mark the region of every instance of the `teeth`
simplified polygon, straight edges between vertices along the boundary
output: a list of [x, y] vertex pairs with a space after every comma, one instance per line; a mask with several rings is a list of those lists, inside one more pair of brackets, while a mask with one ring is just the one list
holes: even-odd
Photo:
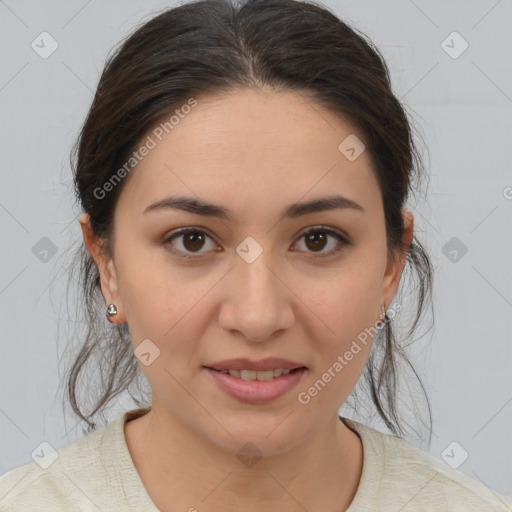
[[289, 374], [291, 370], [287, 369], [276, 369], [272, 370], [265, 371], [243, 370], [222, 370], [222, 373], [228, 373], [235, 378], [239, 378], [246, 381], [255, 380], [261, 381], [265, 381], [285, 375]]
[[273, 375], [273, 370], [268, 370], [270, 371], [259, 371], [255, 372], [256, 379], [259, 381], [264, 381], [271, 380], [274, 378]]

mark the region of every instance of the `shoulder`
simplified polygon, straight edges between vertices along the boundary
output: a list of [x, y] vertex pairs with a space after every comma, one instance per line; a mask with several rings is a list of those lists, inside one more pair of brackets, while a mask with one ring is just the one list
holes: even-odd
[[460, 470], [453, 468], [441, 459], [418, 448], [407, 441], [392, 435], [383, 433], [360, 423], [349, 420], [360, 435], [363, 442], [364, 462], [369, 466], [366, 476], [364, 466], [362, 478], [371, 478], [374, 493], [378, 496], [379, 505], [392, 504], [388, 510], [398, 510], [402, 507], [407, 510], [416, 511], [448, 510], [453, 511], [489, 511], [512, 512], [512, 498], [499, 494], [485, 485], [478, 479], [470, 477]]
[[72, 443], [53, 451], [42, 449], [41, 454], [34, 453], [35, 460], [13, 469], [0, 476], [0, 512], [8, 511], [13, 512], [30, 510], [35, 511], [51, 510], [55, 512], [74, 510], [78, 507], [82, 510], [96, 509], [91, 498], [97, 495], [97, 491], [106, 484], [105, 480], [106, 476], [100, 455], [100, 449], [104, 439], [106, 428], [102, 428]]

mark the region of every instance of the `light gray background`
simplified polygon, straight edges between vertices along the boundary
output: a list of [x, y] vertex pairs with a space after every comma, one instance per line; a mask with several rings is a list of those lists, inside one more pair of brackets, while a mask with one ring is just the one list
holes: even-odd
[[[466, 1], [360, 1], [324, 0], [325, 4], [349, 23], [366, 33], [384, 54], [391, 71], [394, 91], [415, 115], [414, 120], [425, 139], [431, 159], [425, 157], [431, 176], [428, 203], [415, 207], [416, 230], [429, 249], [436, 269], [434, 297], [436, 326], [430, 336], [419, 341], [413, 360], [427, 387], [434, 418], [434, 434], [430, 452], [439, 457], [454, 440], [470, 454], [459, 469], [501, 493], [512, 496], [512, 392], [511, 371], [512, 293], [511, 248], [512, 178], [511, 165], [512, 101], [511, 36], [512, 1]], [[31, 460], [31, 453], [43, 440], [58, 448], [83, 436], [72, 416], [62, 416], [62, 391], [58, 387], [62, 346], [57, 346], [57, 323], [67, 320], [60, 304], [64, 291], [66, 271], [56, 278], [65, 251], [81, 234], [76, 218], [79, 211], [73, 208], [69, 151], [89, 107], [107, 52], [138, 24], [175, 1], [28, 1], [0, 0], [0, 55], [1, 162], [0, 221], [2, 236], [2, 262], [0, 274], [1, 341], [0, 390], [0, 474]], [[48, 59], [42, 59], [30, 46], [43, 30], [49, 32], [60, 46]], [[470, 44], [467, 50], [455, 59], [444, 50], [441, 43], [455, 30]], [[467, 253], [455, 263], [443, 254], [443, 248], [454, 236], [467, 247]], [[57, 254], [44, 263], [31, 250], [45, 236], [57, 247]], [[121, 400], [108, 416], [115, 417], [134, 404]], [[461, 40], [448, 41], [455, 51], [461, 48]], [[371, 426], [385, 429], [375, 420]]]

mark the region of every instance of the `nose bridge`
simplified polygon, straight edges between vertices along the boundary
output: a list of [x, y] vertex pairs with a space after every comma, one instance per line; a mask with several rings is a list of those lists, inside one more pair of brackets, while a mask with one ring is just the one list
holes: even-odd
[[270, 271], [272, 263], [269, 250], [266, 253], [259, 256], [255, 261], [248, 263], [244, 261], [239, 262], [237, 271], [235, 275], [237, 279], [240, 278], [242, 283], [242, 290], [245, 286], [245, 292], [242, 293], [240, 299], [246, 297], [249, 303], [254, 303], [256, 306], [259, 302], [266, 303], [275, 299], [274, 295], [279, 292], [276, 286], [276, 278], [274, 273]]
[[250, 254], [254, 255], [255, 247], [250, 240], [247, 245], [242, 244], [237, 248], [237, 252], [244, 249], [248, 250], [236, 260], [235, 267], [230, 274], [229, 287], [230, 292], [222, 305], [220, 320], [223, 328], [229, 330], [238, 330], [250, 341], [262, 341], [270, 337], [275, 331], [288, 328], [293, 320], [287, 289], [276, 275], [275, 265], [272, 260], [272, 251], [268, 250], [262, 251], [253, 259], [245, 256]]

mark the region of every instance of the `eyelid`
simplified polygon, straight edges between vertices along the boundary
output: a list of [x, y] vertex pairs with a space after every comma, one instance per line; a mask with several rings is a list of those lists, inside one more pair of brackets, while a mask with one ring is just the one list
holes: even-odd
[[[189, 226], [190, 227], [179, 228], [165, 235], [162, 240], [162, 244], [168, 246], [176, 238], [190, 233], [194, 233], [198, 232], [205, 235], [216, 243], [214, 237], [210, 235], [208, 230], [204, 228]], [[204, 253], [196, 253], [196, 255], [193, 253], [184, 253], [181, 251], [174, 249], [171, 245], [170, 251], [175, 254], [186, 259], [199, 259]]]
[[[304, 229], [296, 236], [296, 240], [293, 244], [294, 247], [305, 235], [317, 232], [322, 232], [337, 240], [338, 243], [337, 247], [325, 253], [305, 252], [314, 258], [326, 258], [331, 257], [337, 254], [346, 246], [351, 245], [349, 237], [343, 232], [335, 228], [323, 225], [315, 225]], [[191, 233], [199, 233], [205, 235], [216, 243], [215, 239], [206, 228], [189, 226], [183, 228], [179, 228], [165, 235], [162, 240], [163, 245], [169, 244], [177, 237]], [[170, 251], [180, 257], [188, 259], [199, 259], [204, 253], [200, 252], [196, 253], [187, 253], [171, 248]]]
[[293, 245], [297, 243], [306, 235], [317, 232], [322, 232], [335, 239], [338, 243], [336, 247], [325, 253], [320, 253], [308, 252], [306, 253], [314, 258], [327, 258], [336, 256], [340, 252], [347, 246], [351, 244], [349, 237], [344, 233], [338, 229], [323, 225], [317, 225], [306, 228], [297, 235], [297, 241]]

